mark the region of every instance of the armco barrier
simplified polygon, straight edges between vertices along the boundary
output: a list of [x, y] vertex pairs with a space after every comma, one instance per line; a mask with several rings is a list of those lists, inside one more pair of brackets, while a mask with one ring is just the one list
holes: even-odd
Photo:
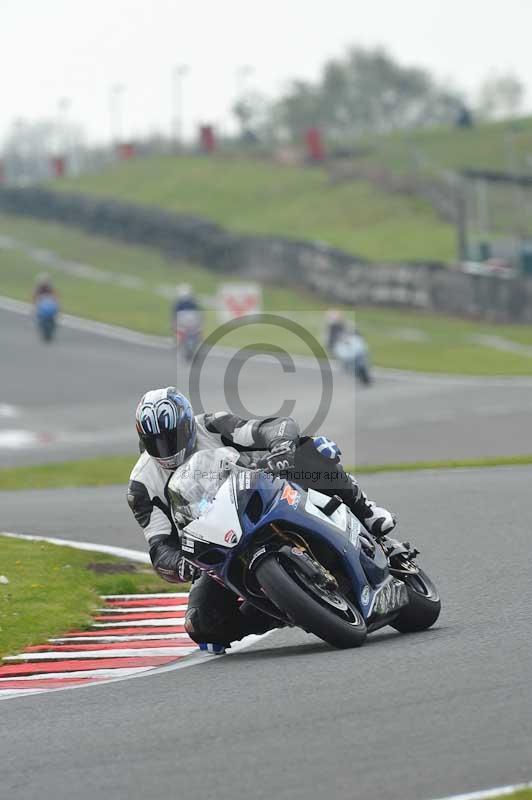
[[306, 286], [310, 290], [335, 302], [415, 308], [463, 316], [505, 321], [532, 322], [532, 279], [521, 277], [505, 278], [493, 275], [475, 275], [448, 268], [441, 264], [371, 264], [358, 257], [318, 242], [309, 242], [280, 238], [236, 235], [201, 217], [166, 212], [160, 209], [79, 194], [53, 191], [38, 187], [0, 187], [0, 212], [27, 216], [75, 226], [88, 232], [131, 243], [147, 245], [156, 248], [169, 257], [189, 260], [218, 272], [254, 278], [280, 285]]

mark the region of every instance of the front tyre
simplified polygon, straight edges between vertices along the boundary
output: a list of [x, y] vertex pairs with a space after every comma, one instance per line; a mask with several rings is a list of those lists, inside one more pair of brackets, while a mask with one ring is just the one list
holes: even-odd
[[290, 562], [283, 562], [279, 554], [274, 554], [261, 560], [255, 572], [258, 581], [268, 598], [297, 626], [317, 636], [326, 642], [337, 648], [349, 648], [361, 646], [366, 639], [367, 631], [364, 620], [358, 609], [339, 593], [326, 590], [313, 583]]
[[397, 618], [391, 623], [391, 627], [403, 633], [417, 632], [428, 629], [437, 621], [441, 610], [441, 602], [436, 588], [426, 573], [418, 567], [418, 572], [400, 577], [406, 585], [409, 601], [408, 605], [402, 608]]

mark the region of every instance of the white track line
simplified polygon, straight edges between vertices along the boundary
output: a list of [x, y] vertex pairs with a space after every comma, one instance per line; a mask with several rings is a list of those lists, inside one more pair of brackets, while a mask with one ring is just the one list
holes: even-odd
[[165, 599], [189, 597], [189, 592], [178, 592], [176, 593], [162, 593], [140, 594], [107, 595], [102, 595], [101, 598], [108, 600], [114, 600], [112, 599], [123, 600], [148, 599], [158, 599], [163, 598]]
[[[51, 679], [55, 678], [98, 677], [102, 679], [76, 685], [68, 685], [51, 689], [41, 689], [29, 691], [25, 690], [11, 690], [0, 693], [0, 699], [13, 699], [23, 694], [40, 694], [46, 692], [53, 692], [77, 689], [90, 689], [114, 682], [125, 680], [144, 678], [188, 668], [197, 665], [204, 664], [220, 657], [197, 650], [188, 656], [169, 664], [157, 667], [141, 667], [126, 669], [117, 669], [84, 671], [61, 673], [47, 673], [46, 678]], [[251, 635], [233, 645], [227, 655], [231, 656], [249, 647], [267, 636], [271, 635], [275, 631], [270, 631], [261, 635]], [[40, 675], [4, 678], [0, 678], [0, 683], [7, 680], [21, 680], [28, 681], [42, 679], [44, 675]], [[32, 683], [28, 683], [29, 688]]]
[[185, 608], [184, 604], [181, 606], [174, 604], [175, 605], [163, 606], [155, 606], [123, 607], [110, 607], [98, 608], [97, 611], [99, 615], [104, 614], [121, 614], [144, 613], [148, 613], [167, 612], [171, 611], [176, 612], [180, 607]]
[[33, 675], [29, 675], [19, 676], [15, 675], [0, 678], [0, 690], [2, 682], [17, 680], [17, 681], [48, 680], [62, 678], [70, 678], [81, 677], [85, 678], [100, 677], [125, 677], [155, 669], [154, 667], [146, 666], [141, 667], [92, 669], [86, 670], [81, 669], [77, 671], [40, 673]]
[[[137, 345], [141, 345], [157, 349], [170, 349], [174, 347], [173, 338], [145, 334], [123, 327], [99, 322], [71, 315], [61, 313], [59, 318], [61, 326]], [[0, 296], [0, 309], [30, 317], [34, 314], [33, 305], [4, 296]]]
[[72, 645], [78, 643], [84, 643], [93, 642], [94, 644], [112, 642], [122, 642], [159, 640], [190, 639], [188, 633], [162, 633], [160, 634], [128, 635], [106, 635], [90, 637], [88, 636], [70, 637], [56, 638], [49, 639], [48, 642], [56, 644], [67, 644]]
[[80, 550], [94, 552], [99, 552], [142, 563], [150, 564], [151, 561], [148, 554], [141, 551], [108, 545], [85, 542], [80, 542], [59, 538], [9, 532], [0, 532], [0, 535], [8, 537], [33, 541], [41, 541], [60, 546], [66, 546]]
[[[61, 313], [59, 319], [62, 326], [84, 332], [98, 335], [135, 345], [141, 345], [157, 349], [169, 350], [175, 347], [174, 338], [145, 334], [128, 328]], [[4, 296], [0, 296], [0, 309], [23, 315], [27, 317], [34, 315], [33, 305]], [[317, 366], [316, 359], [312, 357], [295, 355], [291, 357], [294, 364], [301, 368], [315, 370]], [[219, 358], [226, 360], [235, 354], [236, 348], [217, 346], [210, 350], [209, 357]], [[258, 354], [254, 360], [261, 363], [270, 363], [275, 356], [264, 354]], [[334, 361], [329, 363], [333, 371], [340, 371], [340, 367]]]
[[82, 659], [86, 658], [90, 659], [122, 657], [137, 657], [174, 655], [178, 657], [187, 655], [197, 650], [197, 644], [192, 646], [162, 647], [155, 648], [151, 647], [128, 649], [113, 649], [74, 651], [42, 652], [37, 652], [23, 653], [15, 656], [5, 657], [4, 662], [31, 662], [41, 660], [62, 660], [60, 661]]
[[486, 800], [489, 798], [494, 798], [511, 795], [523, 790], [532, 788], [532, 782], [527, 783], [511, 785], [468, 793], [449, 796], [445, 798], [441, 798], [438, 800]]
[[20, 416], [20, 412], [18, 408], [10, 404], [4, 403], [0, 403], [0, 418], [7, 418], [5, 419], [15, 418]]
[[183, 624], [186, 616], [184, 616], [164, 619], [146, 619], [120, 622], [100, 623], [95, 623], [90, 627], [101, 629], [127, 627], [163, 627]]

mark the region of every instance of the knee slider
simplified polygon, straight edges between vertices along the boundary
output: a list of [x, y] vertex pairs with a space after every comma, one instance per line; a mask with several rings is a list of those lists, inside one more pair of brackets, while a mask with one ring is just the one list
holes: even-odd
[[186, 631], [192, 639], [198, 642], [210, 641], [215, 633], [217, 628], [215, 619], [209, 614], [204, 611], [197, 608], [189, 608], [186, 613], [184, 626]]

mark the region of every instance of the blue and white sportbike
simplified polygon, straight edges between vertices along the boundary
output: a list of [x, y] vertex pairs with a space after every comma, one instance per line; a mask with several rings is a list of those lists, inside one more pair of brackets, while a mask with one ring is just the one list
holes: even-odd
[[388, 539], [377, 542], [338, 497], [331, 498], [311, 489], [306, 491], [294, 483], [236, 464], [241, 456], [233, 447], [198, 452], [173, 474], [168, 487], [174, 516], [181, 533], [182, 550], [187, 560], [264, 613], [289, 626], [297, 626], [340, 649], [363, 645], [368, 633], [388, 625], [402, 632], [421, 631], [435, 624], [440, 612], [440, 600], [434, 584], [414, 560], [419, 553], [408, 544]]

